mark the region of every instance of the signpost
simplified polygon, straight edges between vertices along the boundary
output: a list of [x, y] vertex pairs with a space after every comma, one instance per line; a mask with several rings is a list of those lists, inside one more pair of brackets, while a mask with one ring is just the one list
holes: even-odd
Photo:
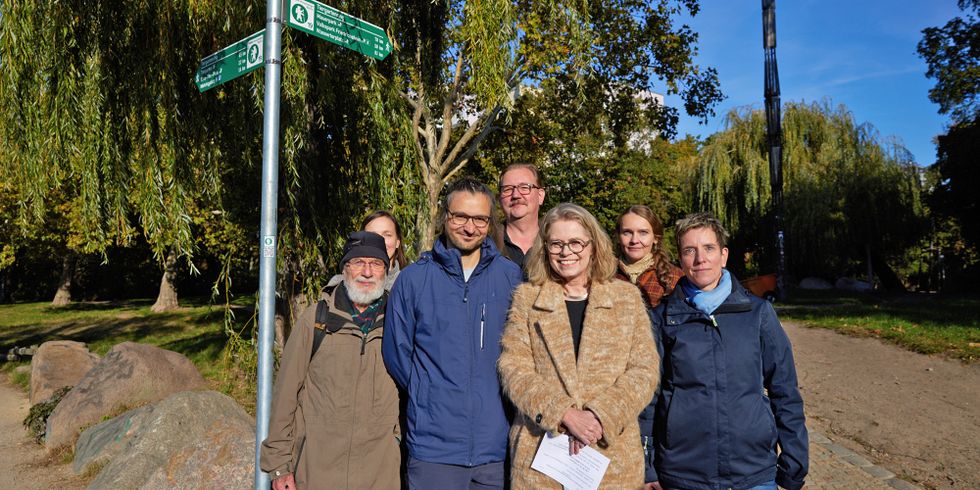
[[201, 60], [194, 80], [199, 90], [203, 92], [261, 67], [266, 66], [264, 104], [262, 186], [260, 212], [260, 239], [258, 327], [258, 349], [254, 485], [255, 490], [266, 490], [269, 486], [268, 476], [259, 468], [261, 444], [268, 434], [271, 402], [273, 359], [277, 241], [277, 225], [279, 125], [281, 75], [281, 23], [285, 20], [286, 25], [381, 61], [391, 53], [392, 46], [384, 30], [377, 26], [313, 0], [285, 0], [288, 11], [286, 19], [282, 19], [283, 0], [267, 0], [266, 28]]
[[265, 28], [205, 58], [201, 62], [195, 76], [195, 83], [200, 92], [204, 91], [253, 71], [263, 66], [264, 57], [263, 53], [264, 49], [263, 44]]
[[378, 60], [382, 60], [390, 54], [392, 46], [384, 30], [380, 27], [321, 3], [314, 0], [288, 0], [288, 12], [284, 20], [288, 26], [320, 38]]

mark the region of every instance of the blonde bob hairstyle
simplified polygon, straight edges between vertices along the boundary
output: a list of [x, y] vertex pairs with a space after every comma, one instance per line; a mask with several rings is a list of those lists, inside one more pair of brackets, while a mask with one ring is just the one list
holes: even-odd
[[539, 233], [531, 250], [527, 265], [527, 275], [530, 283], [540, 286], [549, 281], [561, 283], [563, 279], [550, 267], [549, 254], [545, 245], [550, 239], [550, 231], [553, 224], [558, 221], [576, 221], [585, 229], [591, 240], [590, 246], [592, 251], [590, 266], [588, 271], [590, 283], [604, 283], [612, 280], [617, 269], [617, 260], [611, 240], [594, 216], [582, 207], [571, 203], [562, 203], [547, 212], [541, 222]]

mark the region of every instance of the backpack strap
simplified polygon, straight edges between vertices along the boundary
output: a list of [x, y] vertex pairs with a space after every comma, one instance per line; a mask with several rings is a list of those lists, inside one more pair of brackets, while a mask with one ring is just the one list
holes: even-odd
[[326, 300], [322, 299], [318, 301], [315, 316], [314, 331], [314, 335], [310, 360], [312, 360], [326, 336], [327, 334], [327, 328], [326, 323], [329, 310]]

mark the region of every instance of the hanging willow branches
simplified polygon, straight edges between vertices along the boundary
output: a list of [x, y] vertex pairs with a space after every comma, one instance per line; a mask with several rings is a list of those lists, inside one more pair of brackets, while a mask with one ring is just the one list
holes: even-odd
[[[870, 124], [856, 124], [851, 113], [843, 106], [834, 107], [826, 103], [789, 103], [785, 105], [783, 124], [784, 141], [786, 222], [791, 269], [798, 275], [830, 276], [847, 272], [855, 260], [865, 260], [869, 249], [875, 254], [898, 254], [917, 237], [922, 225], [922, 209], [919, 173], [908, 151], [896, 140], [883, 140]], [[768, 233], [771, 199], [767, 158], [765, 121], [763, 112], [744, 109], [728, 113], [725, 130], [712, 136], [703, 147], [695, 173], [695, 207], [721, 216], [742, 247], [769, 254], [764, 236]]]

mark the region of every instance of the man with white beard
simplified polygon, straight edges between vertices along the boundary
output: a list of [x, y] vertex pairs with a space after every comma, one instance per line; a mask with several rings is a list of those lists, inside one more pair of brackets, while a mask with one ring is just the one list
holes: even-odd
[[261, 468], [271, 475], [274, 490], [313, 489], [396, 489], [400, 487], [399, 404], [397, 388], [385, 369], [381, 354], [381, 342], [387, 295], [384, 286], [389, 261], [383, 236], [359, 230], [348, 237], [341, 262], [343, 282], [323, 289], [320, 301], [304, 310], [286, 343], [275, 386], [268, 438], [262, 443]]

